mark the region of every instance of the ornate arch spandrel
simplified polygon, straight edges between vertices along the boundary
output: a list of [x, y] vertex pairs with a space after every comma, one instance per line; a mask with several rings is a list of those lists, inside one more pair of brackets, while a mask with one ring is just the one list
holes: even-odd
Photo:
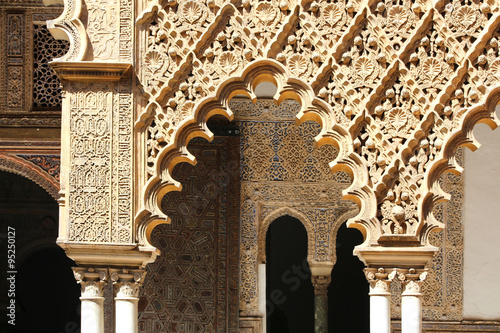
[[[248, 71], [263, 72], [258, 67], [267, 62], [271, 69], [269, 75], [261, 76], [262, 80], [276, 80], [280, 98], [298, 98], [303, 105], [301, 120], [317, 120], [324, 127], [317, 144], [328, 142], [336, 145], [341, 153], [332, 167], [349, 171], [355, 183], [345, 192], [345, 197], [358, 203], [361, 213], [348, 224], [363, 230], [366, 241], [363, 246], [426, 246], [429, 232], [443, 227], [430, 216], [431, 207], [436, 201], [446, 199], [436, 182], [440, 173], [450, 171], [459, 172], [453, 161], [454, 146], [463, 144], [471, 146], [472, 138], [466, 131], [479, 121], [497, 122], [489, 106], [479, 113], [478, 109], [495, 99], [499, 65], [498, 28], [500, 24], [499, 7], [494, 1], [449, 0], [436, 2], [426, 1], [337, 1], [311, 2], [249, 0], [227, 6], [225, 0], [155, 3], [158, 9], [170, 13], [183, 12], [179, 25], [189, 24], [195, 31], [192, 37], [176, 36], [184, 48], [166, 46], [168, 55], [180, 54], [184, 60], [190, 57], [200, 81], [192, 83], [193, 88], [208, 89], [204, 98], [195, 98], [187, 113], [188, 117], [176, 126], [174, 137], [162, 151], [161, 163], [156, 163], [139, 201], [135, 228], [143, 228], [152, 221], [165, 221], [166, 217], [159, 213], [157, 201], [165, 192], [180, 187], [169, 176], [169, 168], [180, 161], [194, 161], [184, 147], [192, 136], [210, 136], [204, 123], [209, 115], [206, 110], [230, 116], [227, 105], [231, 93], [241, 93], [253, 98]], [[224, 63], [225, 76], [205, 66], [207, 57], [224, 55], [223, 59], [233, 59], [227, 51], [212, 47], [221, 39], [244, 40], [254, 36], [258, 44], [243, 44], [252, 50], [247, 59], [241, 54], [234, 58], [238, 65]], [[291, 38], [295, 28], [314, 39], [320, 38], [323, 49], [316, 55], [310, 53], [311, 39]], [[250, 30], [238, 29], [239, 37], [226, 28], [237, 25], [239, 21], [248, 24]], [[173, 110], [176, 100], [155, 100], [162, 108], [168, 103]], [[74, 24], [72, 14], [61, 19], [61, 26]], [[309, 68], [316, 59], [317, 73], [311, 77]], [[120, 52], [127, 53], [131, 44], [123, 42]], [[152, 4], [146, 1], [136, 6], [142, 10]], [[174, 83], [180, 76], [180, 70], [173, 73]], [[127, 17], [120, 12], [120, 20], [127, 21]], [[145, 237], [140, 236], [142, 244], [147, 244]], [[310, 24], [300, 24], [306, 17]], [[174, 16], [167, 15], [168, 20], [175, 21]], [[218, 96], [213, 101], [205, 96]], [[91, 43], [97, 42], [89, 33]], [[75, 5], [69, 0], [67, 8]], [[65, 13], [76, 13], [74, 8]], [[218, 20], [223, 11], [224, 19]]]

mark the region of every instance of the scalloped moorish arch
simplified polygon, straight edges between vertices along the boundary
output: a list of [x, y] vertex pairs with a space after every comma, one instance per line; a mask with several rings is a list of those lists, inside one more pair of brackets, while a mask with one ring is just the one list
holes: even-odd
[[[331, 121], [333, 114], [331, 109], [326, 102], [315, 97], [313, 89], [301, 80], [293, 77], [283, 65], [274, 60], [268, 59], [254, 61], [247, 66], [240, 76], [226, 79], [217, 89], [215, 95], [201, 99], [195, 106], [191, 117], [181, 122], [173, 135], [173, 142], [160, 151], [156, 160], [154, 175], [148, 180], [143, 192], [144, 207], [138, 215], [139, 235], [140, 243], [149, 244], [149, 235], [156, 225], [168, 222], [168, 217], [161, 212], [160, 207], [161, 200], [167, 192], [181, 190], [181, 185], [170, 176], [174, 166], [181, 162], [196, 163], [195, 157], [191, 155], [187, 149], [188, 142], [195, 137], [202, 137], [210, 141], [214, 136], [207, 127], [206, 122], [212, 115], [221, 115], [230, 120], [234, 119], [233, 114], [229, 107], [230, 100], [237, 95], [245, 95], [254, 101], [258, 98], [254, 93], [255, 88], [262, 82], [271, 82], [278, 88], [274, 98], [277, 104], [287, 99], [293, 99], [300, 103], [301, 109], [297, 117], [299, 122], [312, 120], [317, 122], [323, 127], [316, 139], [318, 146], [325, 144], [333, 144], [339, 151], [337, 159], [344, 157], [348, 149], [350, 135], [340, 127]], [[348, 168], [341, 168], [349, 173], [352, 177], [354, 173], [350, 167], [357, 165], [354, 161], [346, 164]], [[370, 231], [362, 225], [357, 226], [365, 236]], [[326, 131], [332, 127], [336, 131]]]
[[[388, 171], [377, 184], [373, 184], [368, 173], [368, 166], [355, 151], [357, 133], [351, 133], [340, 124], [334, 121], [335, 117], [333, 110], [325, 101], [317, 97], [311, 86], [301, 80], [292, 76], [287, 68], [275, 60], [267, 59], [253, 61], [245, 68], [240, 76], [228, 78], [220, 84], [214, 95], [202, 99], [196, 103], [191, 117], [181, 122], [175, 131], [171, 143], [159, 152], [154, 169], [154, 175], [148, 180], [143, 192], [144, 207], [138, 215], [139, 239], [141, 244], [149, 244], [149, 234], [156, 225], [167, 222], [168, 218], [159, 209], [162, 197], [169, 191], [180, 190], [181, 185], [170, 176], [172, 168], [180, 162], [196, 163], [195, 158], [187, 151], [187, 145], [192, 138], [200, 136], [210, 141], [213, 136], [206, 126], [206, 122], [212, 115], [221, 115], [232, 121], [234, 115], [228, 106], [231, 99], [237, 95], [244, 95], [255, 101], [254, 88], [264, 80], [272, 83], [278, 88], [274, 98], [278, 104], [286, 99], [293, 99], [301, 103], [301, 109], [297, 117], [300, 122], [311, 120], [321, 123], [322, 129], [316, 139], [317, 145], [332, 144], [338, 149], [337, 159], [331, 163], [333, 171], [347, 171], [353, 180], [352, 185], [344, 191], [344, 198], [354, 201], [360, 208], [359, 214], [348, 221], [348, 226], [356, 228], [362, 232], [365, 242], [361, 247], [377, 244], [378, 240], [384, 233], [377, 218], [378, 209], [377, 196], [388, 194], [387, 183], [391, 184], [402, 167], [402, 161], [409, 161], [425, 136], [425, 131], [432, 127], [432, 115], [406, 144], [401, 151], [401, 159], [394, 159], [387, 167]], [[431, 211], [435, 203], [447, 199], [448, 195], [439, 188], [438, 179], [443, 172], [461, 173], [461, 169], [454, 161], [454, 154], [461, 145], [476, 150], [477, 144], [472, 135], [472, 129], [479, 121], [487, 124], [492, 128], [496, 128], [498, 121], [493, 111], [500, 98], [497, 88], [491, 91], [484, 104], [477, 105], [467, 113], [456, 130], [450, 133], [450, 139], [443, 143], [443, 148], [429, 165], [423, 178], [427, 181], [422, 185], [425, 195], [418, 200], [419, 215], [415, 232], [422, 245], [426, 244], [429, 232], [443, 228], [432, 216]], [[396, 181], [406, 182], [410, 176], [407, 175]]]

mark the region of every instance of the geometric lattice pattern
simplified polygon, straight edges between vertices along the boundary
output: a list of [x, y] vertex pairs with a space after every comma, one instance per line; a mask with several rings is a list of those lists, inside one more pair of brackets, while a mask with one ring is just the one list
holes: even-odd
[[171, 192], [163, 198], [162, 209], [173, 219], [171, 224], [158, 226], [153, 231], [152, 242], [163, 253], [154, 263], [147, 266], [148, 273], [139, 304], [140, 310], [139, 332], [237, 332], [238, 262], [238, 180], [239, 176], [238, 169], [227, 169], [232, 166], [230, 157], [237, 161], [238, 157], [231, 154], [238, 151], [238, 138], [218, 138], [209, 144], [200, 140], [190, 146], [190, 150], [197, 158], [198, 162], [195, 167], [185, 163], [181, 164], [174, 170], [174, 177], [183, 184], [183, 192]]
[[60, 81], [52, 68], [50, 67], [49, 62], [56, 58], [62, 57], [69, 50], [69, 42], [61, 40], [54, 39], [45, 25], [34, 25], [34, 36], [33, 40], [34, 48], [33, 77], [33, 107], [35, 110], [40, 109], [61, 109], [61, 96]]
[[297, 127], [295, 123], [295, 117], [300, 109], [300, 104], [292, 100], [288, 100], [277, 106], [270, 100], [259, 100], [254, 106], [249, 100], [231, 101], [230, 106], [235, 113], [237, 122], [241, 131], [241, 145], [242, 181], [296, 181], [309, 182], [326, 181], [351, 182], [347, 173], [332, 174], [328, 166], [328, 161], [336, 157], [336, 150], [332, 145], [327, 145], [314, 149], [314, 137], [320, 133], [320, 125], [314, 122], [306, 122]]

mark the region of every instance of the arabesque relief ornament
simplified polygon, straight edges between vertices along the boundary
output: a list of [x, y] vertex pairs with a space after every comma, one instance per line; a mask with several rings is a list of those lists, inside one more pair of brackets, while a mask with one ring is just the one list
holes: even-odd
[[360, 214], [350, 220], [349, 225], [360, 229], [365, 236], [364, 246], [429, 246], [428, 234], [443, 227], [432, 215], [433, 204], [449, 197], [438, 185], [439, 176], [444, 172], [461, 173], [453, 155], [459, 146], [477, 147], [471, 131], [476, 122], [484, 122], [495, 128], [498, 123], [493, 111], [497, 98], [497, 66], [500, 62], [498, 50], [498, 6], [492, 1], [302, 1], [193, 1], [145, 2], [136, 27], [141, 35], [139, 75], [149, 102], [135, 128], [142, 132], [147, 150], [147, 181], [144, 192], [143, 223], [153, 216], [161, 216], [157, 202], [166, 191], [179, 186], [168, 173], [180, 161], [195, 161], [185, 147], [192, 136], [211, 137], [204, 122], [213, 114], [222, 114], [231, 119], [230, 100], [234, 95], [245, 95], [254, 99], [254, 86], [263, 81], [273, 82], [279, 88], [274, 98], [278, 102], [290, 97], [302, 104], [298, 121], [315, 120], [322, 124], [322, 131], [317, 138], [317, 144], [334, 144], [340, 152], [332, 165], [334, 170], [346, 170], [352, 175], [354, 183], [343, 193], [361, 207]]
[[[348, 172], [354, 183], [344, 191], [344, 198], [353, 200], [360, 208], [359, 214], [349, 220], [348, 225], [361, 231], [366, 239], [359, 249], [392, 248], [426, 249], [429, 254], [422, 263], [426, 262], [436, 250], [429, 242], [429, 233], [444, 228], [433, 216], [432, 209], [436, 203], [449, 198], [437, 182], [443, 172], [461, 173], [462, 169], [455, 160], [455, 153], [461, 145], [475, 150], [478, 146], [472, 134], [473, 126], [481, 121], [494, 128], [499, 124], [493, 111], [499, 98], [500, 62], [499, 44], [500, 21], [498, 4], [492, 0], [448, 0], [436, 1], [414, 0], [268, 1], [246, 0], [143, 0], [138, 3], [135, 21], [131, 23], [131, 6], [123, 0], [119, 2], [120, 10], [113, 14], [99, 11], [100, 1], [91, 1], [84, 9], [79, 0], [68, 0], [63, 15], [48, 25], [53, 31], [65, 31], [71, 42], [70, 51], [54, 66], [69, 62], [94, 76], [89, 64], [95, 63], [100, 72], [125, 73], [130, 61], [137, 77], [130, 90], [108, 102], [114, 106], [123, 102], [123, 126], [107, 126], [114, 131], [125, 130], [129, 120], [134, 123], [132, 141], [116, 134], [124, 142], [119, 147], [135, 158], [133, 172], [127, 175], [135, 188], [140, 188], [132, 206], [118, 205], [113, 209], [123, 209], [121, 216], [133, 216], [134, 224], [119, 223], [120, 230], [106, 230], [117, 213], [102, 218], [102, 239], [117, 239], [151, 248], [149, 237], [154, 226], [169, 219], [160, 209], [162, 198], [167, 192], [180, 189], [180, 184], [170, 176], [174, 166], [181, 162], [197, 162], [187, 149], [188, 142], [195, 137], [213, 138], [205, 122], [214, 114], [233, 119], [230, 102], [235, 96], [243, 95], [255, 101], [255, 87], [266, 80], [278, 87], [274, 98], [277, 104], [287, 99], [294, 99], [300, 103], [299, 122], [314, 120], [322, 126], [316, 140], [317, 146], [332, 144], [339, 151], [331, 170]], [[80, 155], [89, 165], [96, 165], [97, 157]], [[133, 112], [125, 111], [127, 102], [133, 104]], [[107, 56], [110, 60], [106, 66], [99, 65]], [[62, 78], [75, 79], [69, 71]], [[130, 30], [133, 26], [136, 38], [132, 39]], [[126, 100], [126, 93], [135, 98]], [[91, 21], [82, 20], [89, 14]]]
[[[215, 136], [206, 125], [210, 117], [218, 115], [235, 120], [233, 106], [241, 97], [258, 104], [256, 89], [261, 82], [270, 82], [278, 88], [272, 99], [277, 106], [291, 99], [298, 103], [297, 123], [315, 121], [321, 126], [314, 140], [317, 147], [332, 145], [336, 153], [330, 164], [332, 172], [343, 171], [353, 183], [342, 191], [343, 197], [357, 203], [360, 212], [355, 216], [349, 215], [348, 225], [362, 231], [365, 241], [354, 250], [374, 275], [368, 278], [387, 298], [390, 270], [396, 270], [405, 298], [420, 297], [420, 286], [427, 275], [425, 267], [438, 249], [431, 242], [431, 233], [445, 227], [433, 214], [433, 206], [451, 197], [441, 187], [440, 176], [447, 171], [458, 175], [463, 171], [456, 159], [456, 151], [463, 146], [475, 150], [479, 145], [471, 131], [480, 121], [494, 128], [500, 123], [494, 112], [500, 98], [500, 17], [499, 4], [493, 0], [317, 0], [138, 0], [92, 1], [66, 0], [63, 14], [46, 25], [58, 37], [65, 36], [70, 42], [69, 53], [52, 63], [63, 85], [63, 112], [61, 170], [61, 231], [58, 241], [79, 265], [94, 267], [114, 266], [135, 269], [154, 261], [158, 252], [151, 243], [152, 230], [160, 223], [168, 223], [170, 217], [161, 209], [163, 199], [168, 192], [181, 190], [181, 184], [172, 176], [175, 165], [184, 162], [196, 164], [196, 158], [187, 150], [190, 140], [200, 137], [210, 140]], [[240, 241], [252, 257], [241, 266], [244, 280], [241, 297], [252, 311], [240, 316], [240, 328], [247, 331], [258, 326], [257, 278], [259, 261], [255, 249], [257, 228], [246, 228]], [[328, 218], [321, 217], [311, 230], [311, 238], [325, 235]], [[240, 215], [249, 220], [255, 216], [250, 202], [244, 202]], [[329, 261], [332, 252], [326, 246], [316, 251], [322, 262]], [[274, 152], [268, 147], [259, 147], [261, 160]], [[301, 134], [287, 136], [288, 143], [300, 141]], [[262, 205], [262, 213], [272, 213], [277, 207]], [[88, 286], [100, 283], [93, 274]], [[258, 134], [250, 139], [259, 142]]]

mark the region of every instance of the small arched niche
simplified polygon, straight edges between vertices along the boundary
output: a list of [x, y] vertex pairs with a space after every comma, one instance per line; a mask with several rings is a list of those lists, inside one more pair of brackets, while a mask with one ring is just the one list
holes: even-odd
[[308, 239], [306, 230], [301, 222], [297, 219], [288, 215], [275, 219], [268, 228], [266, 236], [266, 324], [267, 332], [274, 333], [301, 333], [314, 331], [314, 291], [311, 281], [311, 275], [307, 259]]

